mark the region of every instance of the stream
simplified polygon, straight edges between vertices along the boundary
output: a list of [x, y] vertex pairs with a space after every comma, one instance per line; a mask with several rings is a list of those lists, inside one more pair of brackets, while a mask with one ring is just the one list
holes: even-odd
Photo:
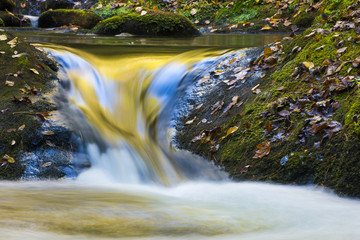
[[80, 133], [86, 144], [86, 153], [91, 163], [91, 168], [83, 172], [75, 179], [66, 179], [55, 181], [0, 182], [0, 239], [197, 239], [296, 240], [336, 240], [360, 238], [360, 201], [340, 198], [328, 190], [312, 186], [303, 187], [250, 182], [234, 182], [228, 179], [227, 174], [206, 161], [187, 152], [175, 149], [170, 143], [172, 134], [171, 123], [187, 104], [179, 99], [188, 93], [199, 78], [220, 61], [233, 55], [244, 56], [244, 65], [250, 60], [247, 51], [238, 49], [261, 46], [279, 39], [283, 35], [268, 34], [208, 35], [191, 39], [144, 38], [135, 37], [103, 37], [43, 31], [39, 32], [18, 31], [17, 34], [46, 51], [56, 59], [60, 65], [59, 77], [60, 82], [56, 100], [60, 108], [58, 120], [64, 122]]

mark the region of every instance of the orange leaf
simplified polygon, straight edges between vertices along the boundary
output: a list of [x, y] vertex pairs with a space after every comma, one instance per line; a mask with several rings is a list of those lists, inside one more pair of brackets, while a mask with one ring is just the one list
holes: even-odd
[[263, 158], [265, 156], [270, 154], [271, 146], [271, 142], [269, 141], [265, 141], [265, 142], [258, 144], [257, 147], [258, 149], [253, 157], [255, 159], [259, 158]]

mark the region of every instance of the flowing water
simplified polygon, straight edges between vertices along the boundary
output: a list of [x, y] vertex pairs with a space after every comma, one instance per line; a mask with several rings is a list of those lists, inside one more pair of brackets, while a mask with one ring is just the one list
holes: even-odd
[[254, 36], [237, 35], [222, 36], [222, 40], [211, 36], [189, 40], [165, 39], [84, 37], [72, 35], [34, 35], [22, 33], [31, 42], [41, 42], [40, 47], [45, 48], [61, 65], [59, 76], [60, 84], [57, 100], [61, 109], [61, 119], [81, 133], [87, 145], [86, 152], [93, 166], [74, 180], [40, 182], [0, 183], [0, 239], [260, 239], [285, 240], [360, 239], [360, 204], [358, 200], [342, 199], [322, 189], [247, 182], [235, 183], [227, 179], [225, 174], [207, 162], [186, 152], [173, 149], [169, 143], [169, 123], [182, 105], [178, 103], [179, 98], [189, 90], [201, 73], [209, 69], [228, 54], [238, 54], [246, 57], [246, 51], [230, 52], [225, 48], [241, 48], [247, 38], [248, 46], [263, 45], [280, 37], [275, 35], [255, 36], [257, 43], [250, 42]]

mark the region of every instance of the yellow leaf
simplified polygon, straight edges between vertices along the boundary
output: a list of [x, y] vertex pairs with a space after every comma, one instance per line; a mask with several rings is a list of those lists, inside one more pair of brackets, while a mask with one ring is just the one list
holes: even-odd
[[238, 130], [238, 127], [236, 126], [232, 126], [234, 127], [229, 128], [227, 132], [225, 137], [226, 137]]
[[307, 69], [308, 68], [310, 71], [313, 67], [314, 69], [314, 63], [310, 62], [303, 62], [303, 63]]
[[32, 68], [29, 68], [29, 70], [38, 75], [39, 75], [39, 73], [36, 69]]
[[264, 55], [265, 59], [269, 57], [273, 54], [273, 49], [272, 51], [270, 47], [266, 47], [264, 50]]
[[267, 25], [265, 26], [262, 28], [261, 27], [261, 31], [268, 30], [272, 29], [271, 28], [271, 27]]
[[25, 127], [25, 124], [21, 125], [18, 129], [18, 131], [23, 131]]
[[3, 160], [5, 160], [10, 163], [15, 163], [15, 160], [11, 157], [9, 155], [5, 154], [3, 157]]

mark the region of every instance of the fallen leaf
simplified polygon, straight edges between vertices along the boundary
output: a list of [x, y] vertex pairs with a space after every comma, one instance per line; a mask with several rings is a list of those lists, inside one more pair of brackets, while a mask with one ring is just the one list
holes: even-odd
[[287, 27], [291, 25], [292, 23], [288, 20], [284, 20], [286, 21], [282, 24]]
[[18, 131], [23, 131], [25, 127], [25, 124], [21, 125], [18, 129]]
[[39, 75], [39, 73], [36, 69], [32, 68], [29, 68], [29, 70], [38, 75]]
[[7, 40], [7, 36], [3, 34], [4, 35], [0, 35], [0, 41], [6, 41]]
[[186, 122], [185, 121], [185, 125], [189, 125], [193, 123], [196, 119], [197, 118], [196, 115], [193, 119]]
[[56, 134], [52, 131], [43, 131], [42, 134], [45, 135], [53, 135]]
[[258, 94], [262, 91], [259, 89], [260, 84], [258, 84], [250, 90], [252, 91], [252, 92], [256, 94]]
[[15, 163], [15, 162], [14, 158], [10, 157], [9, 155], [5, 154], [2, 159], [3, 160], [7, 161], [9, 163]]
[[190, 13], [192, 14], [190, 15], [195, 15], [197, 13], [197, 9], [193, 8]]
[[48, 162], [44, 163], [41, 167], [42, 168], [48, 167], [52, 165], [52, 162]]
[[8, 42], [7, 44], [10, 45], [11, 48], [14, 48], [18, 42], [18, 37], [15, 37], [15, 38]]
[[260, 29], [262, 31], [269, 30], [272, 28], [268, 25], [265, 26]]
[[257, 147], [258, 149], [253, 157], [255, 159], [259, 158], [263, 158], [265, 156], [270, 154], [271, 146], [271, 142], [269, 141], [264, 141], [264, 142], [257, 145]]
[[274, 51], [269, 47], [266, 47], [264, 50], [264, 55], [265, 59], [266, 59], [272, 55]]
[[343, 54], [347, 49], [347, 47], [345, 47], [338, 49], [336, 52], [336, 54]]
[[16, 144], [16, 141], [14, 140], [12, 140], [11, 145], [12, 146]]
[[211, 107], [212, 112], [211, 113], [212, 115], [215, 114], [220, 110], [221, 110], [224, 104], [224, 103], [223, 101], [219, 101], [217, 102], [212, 106]]
[[278, 114], [283, 117], [286, 117], [290, 115], [290, 112], [287, 110], [283, 110], [278, 113]]
[[312, 70], [310, 69], [314, 68], [314, 63], [310, 62], [303, 62], [304, 66], [309, 70]]
[[6, 85], [11, 87], [14, 86], [15, 82], [6, 80], [5, 82], [5, 86]]
[[266, 126], [266, 130], [269, 132], [271, 132], [274, 128], [275, 127], [271, 125], [270, 121], [267, 121]]

